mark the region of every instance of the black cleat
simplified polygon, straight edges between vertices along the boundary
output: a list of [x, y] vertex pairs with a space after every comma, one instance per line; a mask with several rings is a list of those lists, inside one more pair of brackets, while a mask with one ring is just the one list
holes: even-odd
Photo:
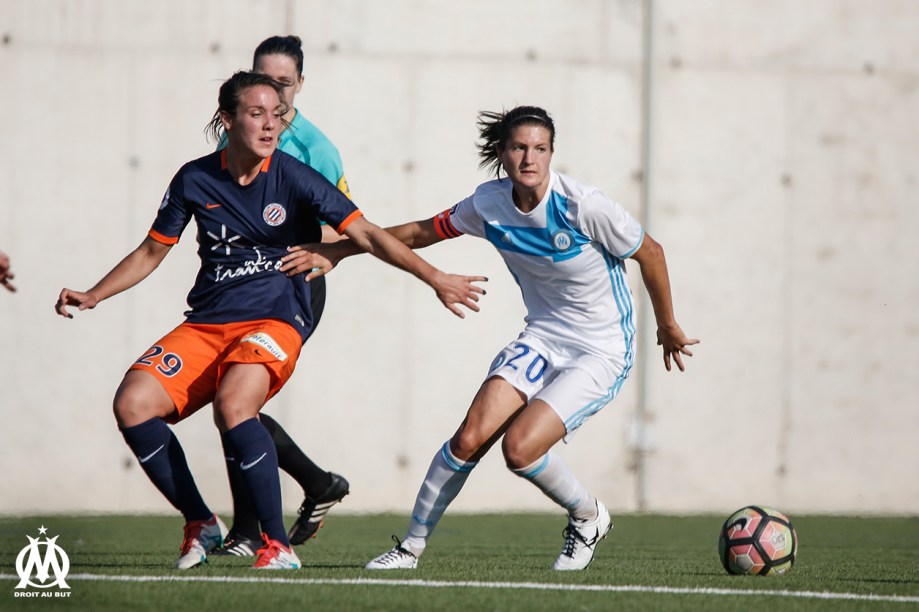
[[253, 539], [233, 533], [229, 533], [222, 546], [210, 552], [209, 555], [224, 556], [233, 556], [246, 557], [255, 556], [258, 550], [263, 545], [261, 541]]
[[288, 534], [291, 545], [299, 545], [316, 536], [319, 529], [322, 525], [325, 516], [332, 506], [340, 502], [349, 492], [349, 483], [344, 477], [330, 472], [332, 482], [326, 491], [314, 499], [306, 495], [298, 511], [299, 515]]

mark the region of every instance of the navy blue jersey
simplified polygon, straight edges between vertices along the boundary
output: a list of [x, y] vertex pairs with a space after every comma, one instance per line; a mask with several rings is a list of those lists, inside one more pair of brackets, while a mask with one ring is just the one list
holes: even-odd
[[258, 176], [247, 186], [238, 185], [226, 169], [226, 150], [221, 150], [185, 164], [171, 182], [149, 234], [151, 238], [165, 244], [175, 244], [193, 216], [198, 230], [198, 251], [201, 267], [187, 299], [190, 309], [185, 314], [190, 323], [225, 323], [271, 318], [289, 322], [306, 340], [314, 324], [314, 315], [310, 308], [310, 287], [302, 274], [290, 277], [278, 270], [289, 245], [321, 241], [320, 219], [341, 233], [361, 213], [352, 202], [318, 172], [280, 150], [266, 159]]

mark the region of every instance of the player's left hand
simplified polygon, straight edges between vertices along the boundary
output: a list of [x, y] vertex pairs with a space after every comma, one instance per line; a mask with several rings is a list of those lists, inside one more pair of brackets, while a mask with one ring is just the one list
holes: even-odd
[[313, 279], [329, 273], [341, 260], [328, 251], [328, 246], [317, 243], [312, 244], [298, 245], [287, 248], [289, 253], [280, 260], [284, 263], [279, 270], [291, 277], [304, 272], [308, 272], [305, 278], [307, 282]]
[[681, 372], [685, 370], [682, 359], [682, 354], [690, 357], [694, 354], [686, 347], [700, 343], [699, 339], [688, 339], [685, 335], [680, 326], [674, 323], [672, 326], [663, 327], [659, 327], [657, 331], [657, 345], [663, 347], [663, 352], [664, 364], [667, 371], [671, 371], [671, 357]]

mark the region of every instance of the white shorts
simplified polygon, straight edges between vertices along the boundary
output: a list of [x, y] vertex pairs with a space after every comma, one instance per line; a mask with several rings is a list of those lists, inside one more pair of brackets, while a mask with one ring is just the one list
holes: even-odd
[[558, 345], [550, 348], [548, 343], [524, 331], [517, 339], [506, 346], [496, 357], [489, 368], [488, 377], [499, 376], [505, 379], [515, 388], [526, 395], [528, 402], [538, 399], [548, 404], [563, 422], [567, 433], [565, 441], [587, 420], [614, 399], [628, 375], [630, 368], [618, 366], [613, 359], [607, 359], [572, 348]]

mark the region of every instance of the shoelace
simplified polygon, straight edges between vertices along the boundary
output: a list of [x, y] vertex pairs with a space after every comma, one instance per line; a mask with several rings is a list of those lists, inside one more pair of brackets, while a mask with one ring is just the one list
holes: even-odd
[[565, 539], [562, 552], [563, 555], [573, 558], [579, 541], [583, 543], [586, 547], [590, 545], [579, 531], [569, 525], [563, 531], [563, 535]]
[[383, 555], [380, 559], [380, 563], [386, 563], [392, 561], [396, 561], [401, 557], [406, 555], [414, 557], [412, 553], [401, 546], [402, 542], [394, 534], [391, 539], [396, 543], [395, 547]]
[[253, 567], [262, 567], [270, 565], [271, 561], [279, 555], [276, 553], [272, 555], [272, 550], [281, 552], [281, 544], [274, 540], [269, 540], [265, 534], [262, 534], [262, 538], [265, 543], [263, 547], [259, 548], [257, 552], [257, 559]]

